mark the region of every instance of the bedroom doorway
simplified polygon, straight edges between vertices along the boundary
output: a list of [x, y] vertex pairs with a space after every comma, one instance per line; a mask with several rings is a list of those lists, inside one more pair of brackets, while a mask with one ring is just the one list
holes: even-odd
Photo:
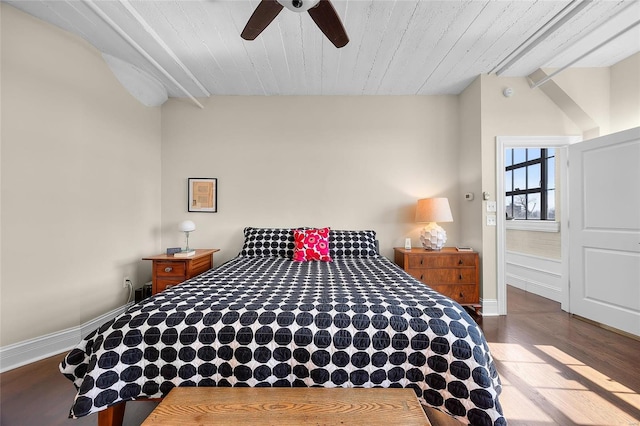
[[[499, 315], [507, 315], [506, 287], [507, 283], [507, 259], [509, 258], [509, 268], [520, 271], [522, 276], [516, 277], [510, 273], [510, 280], [521, 280], [517, 283], [529, 291], [559, 301], [563, 310], [569, 311], [568, 276], [569, 272], [568, 193], [568, 146], [581, 140], [579, 136], [498, 136], [496, 140], [496, 162], [497, 238], [496, 242], [497, 248], [497, 298]], [[507, 150], [516, 150], [523, 151], [523, 149], [553, 149], [555, 161], [558, 165], [556, 169], [555, 180], [559, 195], [555, 197], [556, 209], [560, 212], [558, 221], [541, 220], [518, 220], [513, 218], [513, 204], [507, 205], [505, 174], [506, 163], [505, 156]], [[560, 232], [560, 260], [545, 260], [544, 256], [530, 255], [517, 256], [507, 250], [507, 221], [511, 229], [516, 229], [525, 233], [532, 232]], [[539, 279], [536, 274], [545, 274], [556, 284], [550, 285], [544, 282], [545, 278]], [[507, 207], [510, 207], [512, 214], [508, 219]]]

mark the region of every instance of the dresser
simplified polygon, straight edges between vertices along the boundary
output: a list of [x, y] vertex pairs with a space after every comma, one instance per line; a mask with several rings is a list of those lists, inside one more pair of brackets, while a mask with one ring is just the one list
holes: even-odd
[[143, 260], [152, 260], [152, 294], [156, 294], [170, 287], [181, 283], [212, 268], [213, 266], [213, 254], [219, 251], [219, 249], [195, 249], [196, 253], [192, 256], [188, 257], [176, 257], [172, 255], [163, 254], [144, 258]]
[[409, 250], [402, 248], [394, 248], [395, 256], [395, 263], [412, 276], [440, 293], [449, 297], [462, 305], [471, 307], [477, 312], [481, 307], [479, 300], [479, 286], [480, 282], [479, 267], [479, 256], [477, 252], [462, 252], [452, 247], [446, 247], [441, 250], [426, 250], [422, 248], [413, 248]]

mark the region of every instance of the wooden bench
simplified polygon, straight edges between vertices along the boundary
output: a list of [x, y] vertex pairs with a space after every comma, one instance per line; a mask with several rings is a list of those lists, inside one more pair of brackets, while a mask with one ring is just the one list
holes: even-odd
[[382, 388], [367, 389], [357, 388], [226, 388], [204, 387], [184, 387], [173, 389], [144, 421], [142, 426], [189, 425], [299, 425], [384, 425], [397, 424], [405, 426], [427, 426], [431, 425], [412, 389]]

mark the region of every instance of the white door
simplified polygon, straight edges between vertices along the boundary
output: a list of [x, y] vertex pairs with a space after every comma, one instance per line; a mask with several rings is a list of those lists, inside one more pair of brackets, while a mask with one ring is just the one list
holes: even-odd
[[635, 335], [640, 335], [640, 127], [620, 132], [569, 146], [570, 230], [570, 311], [575, 314]]

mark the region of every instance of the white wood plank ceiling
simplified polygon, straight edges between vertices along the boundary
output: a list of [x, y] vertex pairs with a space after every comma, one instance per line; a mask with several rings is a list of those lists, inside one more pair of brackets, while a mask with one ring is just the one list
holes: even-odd
[[[505, 76], [527, 76], [541, 67], [563, 67], [626, 28], [632, 28], [580, 60], [574, 66], [594, 67], [609, 66], [640, 50], [640, 0], [564, 1], [535, 0], [507, 1], [470, 0], [442, 1], [420, 0], [332, 0], [351, 41], [339, 50], [326, 39], [307, 13], [296, 13], [284, 9], [255, 41], [242, 40], [240, 34], [259, 0], [208, 0], [194, 1], [154, 0], [136, 1], [132, 0], [34, 1], [3, 0], [12, 6], [82, 37], [104, 53], [126, 61], [158, 79], [166, 88], [170, 97], [206, 97], [214, 95], [415, 95], [458, 94], [480, 74], [498, 73]], [[519, 53], [529, 45], [530, 52]]]

